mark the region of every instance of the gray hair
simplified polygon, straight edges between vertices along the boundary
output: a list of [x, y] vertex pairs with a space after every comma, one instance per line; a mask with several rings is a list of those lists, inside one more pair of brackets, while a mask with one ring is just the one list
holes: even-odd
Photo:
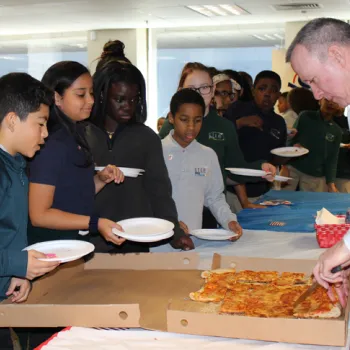
[[331, 44], [350, 45], [350, 25], [343, 21], [332, 18], [317, 18], [307, 23], [298, 33], [289, 47], [286, 54], [286, 62], [290, 62], [293, 51], [297, 45], [302, 45], [311, 53], [316, 55], [321, 61], [326, 59], [328, 55], [328, 49]]

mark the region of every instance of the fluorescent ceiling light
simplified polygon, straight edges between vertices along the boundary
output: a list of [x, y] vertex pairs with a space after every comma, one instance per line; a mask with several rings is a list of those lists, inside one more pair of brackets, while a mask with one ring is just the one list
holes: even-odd
[[212, 17], [216, 15], [215, 14], [209, 10], [201, 6], [187, 6], [187, 8], [188, 8], [203, 15], [208, 17]]
[[231, 5], [223, 4], [218, 6], [232, 14], [236, 15], [249, 14], [249, 12], [240, 7], [236, 5]]
[[260, 40], [265, 41], [268, 39], [262, 36], [258, 35], [253, 34], [255, 35], [251, 35], [254, 37]]
[[188, 8], [192, 10], [208, 17], [221, 16], [228, 16], [237, 15], [248, 14], [250, 13], [236, 5], [221, 4], [219, 5], [201, 5], [185, 6]]
[[268, 34], [264, 34], [264, 37], [271, 40], [276, 40], [276, 37], [273, 36]]
[[222, 16], [226, 16], [229, 14], [226, 12], [221, 8], [216, 6], [210, 5], [204, 5], [205, 8], [211, 11], [217, 15]]
[[279, 39], [284, 40], [284, 37], [280, 34], [274, 34], [275, 37]]

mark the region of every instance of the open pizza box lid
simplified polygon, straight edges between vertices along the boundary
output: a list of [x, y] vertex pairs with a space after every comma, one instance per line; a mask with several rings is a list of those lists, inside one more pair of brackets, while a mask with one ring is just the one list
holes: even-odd
[[[7, 299], [0, 304], [0, 327], [58, 327], [63, 326], [102, 327], [139, 327], [162, 330], [166, 331], [166, 311], [169, 299], [187, 294], [187, 287], [177, 281], [184, 279], [192, 282], [191, 276], [195, 271], [198, 275], [199, 256], [195, 253], [187, 253], [152, 253], [119, 255], [95, 254], [92, 259], [86, 262], [82, 260], [64, 264], [53, 272], [34, 282], [32, 291], [27, 301], [21, 304], [12, 304]], [[188, 288], [195, 288], [194, 284]]]
[[[172, 300], [168, 307], [167, 316], [167, 328], [169, 332], [200, 335], [216, 336], [292, 343], [342, 346], [346, 344], [348, 328], [348, 318], [350, 302], [340, 318], [336, 319], [304, 319], [282, 318], [266, 318], [226, 315], [219, 315], [214, 303], [207, 303], [195, 302], [186, 297]], [[235, 267], [237, 271], [244, 270], [290, 272], [301, 272], [310, 274], [315, 264], [315, 260], [276, 259], [233, 257], [214, 254], [212, 269]], [[205, 280], [199, 280], [197, 288], [192, 291], [199, 290]]]

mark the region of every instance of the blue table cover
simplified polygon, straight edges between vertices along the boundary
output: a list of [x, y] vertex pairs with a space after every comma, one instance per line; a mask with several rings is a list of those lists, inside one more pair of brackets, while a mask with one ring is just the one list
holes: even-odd
[[[336, 193], [307, 192], [291, 191], [279, 191], [271, 190], [259, 199], [258, 203], [267, 200], [278, 199], [287, 200], [293, 203], [289, 206], [285, 205], [281, 205], [264, 209], [244, 209], [238, 215], [238, 221], [244, 229], [259, 230], [265, 230], [283, 232], [315, 232], [314, 228], [316, 212], [320, 210], [324, 207], [335, 215], [345, 215], [347, 209], [350, 208], [350, 194]], [[284, 222], [286, 226], [269, 226], [272, 221]]]

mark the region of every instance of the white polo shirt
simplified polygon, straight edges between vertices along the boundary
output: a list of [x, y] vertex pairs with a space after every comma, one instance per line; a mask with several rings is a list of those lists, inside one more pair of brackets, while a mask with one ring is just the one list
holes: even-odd
[[201, 144], [195, 140], [186, 148], [181, 147], [172, 137], [174, 131], [172, 130], [166, 138], [162, 140], [163, 151], [165, 162], [167, 166], [172, 185], [173, 193], [173, 198], [176, 204], [179, 220], [184, 222], [190, 230], [198, 229], [202, 229], [202, 220], [203, 206], [208, 207], [220, 225], [228, 230], [228, 223], [232, 221], [237, 221], [237, 217], [231, 210], [226, 201], [224, 193], [224, 186], [223, 179], [218, 159], [216, 154], [212, 149]]

